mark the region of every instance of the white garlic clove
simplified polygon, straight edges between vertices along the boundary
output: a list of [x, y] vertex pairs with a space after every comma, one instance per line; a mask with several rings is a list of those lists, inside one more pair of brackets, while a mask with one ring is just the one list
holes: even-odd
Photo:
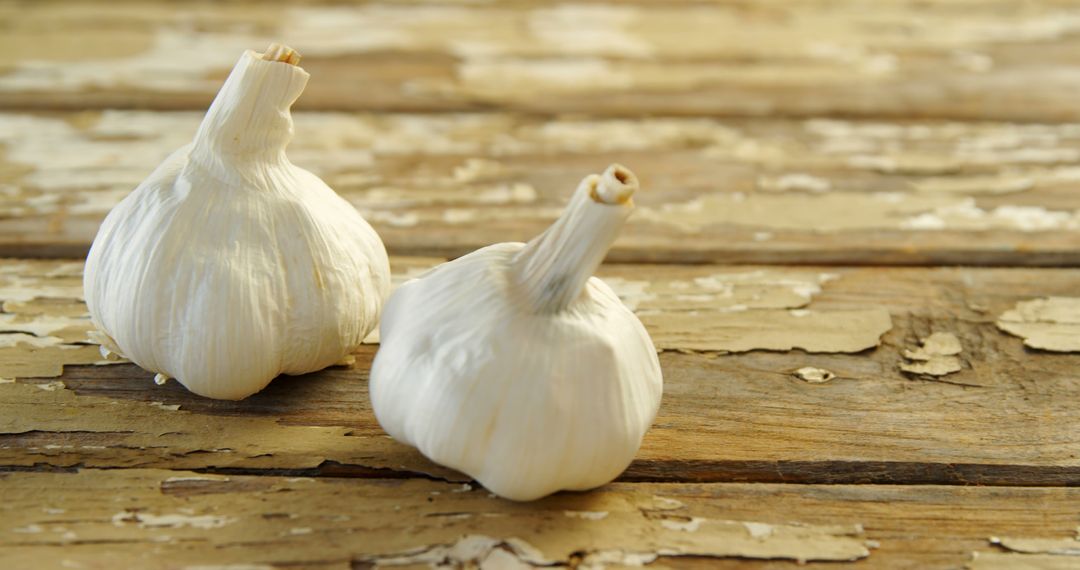
[[642, 324], [602, 280], [592, 277], [630, 212], [637, 180], [628, 169], [614, 164], [602, 176], [589, 176], [581, 183], [561, 217], [549, 229], [529, 243], [498, 243], [444, 264], [398, 288], [386, 305], [380, 329], [381, 344], [369, 378], [372, 404], [380, 424], [393, 438], [417, 447], [427, 458], [468, 474], [499, 495], [516, 500], [532, 500], [562, 489], [581, 490], [603, 485], [618, 476], [632, 460], [657, 411], [662, 391], [662, 376], [654, 345]]
[[264, 54], [244, 53], [214, 100], [192, 143], [174, 152], [106, 217], [88, 256], [83, 283], [89, 310], [106, 348], [163, 377], [173, 377], [194, 393], [213, 398], [240, 399], [259, 391], [279, 374], [302, 374], [334, 365], [356, 349], [376, 323], [389, 288], [389, 260], [380, 238], [358, 212], [315, 175], [290, 163], [284, 151], [294, 132], [289, 108], [307, 85], [309, 74], [296, 65], [300, 56], [284, 46], [273, 46]]

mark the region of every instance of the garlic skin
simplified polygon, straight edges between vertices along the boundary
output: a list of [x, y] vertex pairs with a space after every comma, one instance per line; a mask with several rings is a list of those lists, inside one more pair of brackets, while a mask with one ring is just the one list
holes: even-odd
[[499, 496], [520, 501], [533, 500], [560, 490], [587, 490], [610, 482], [630, 464], [658, 410], [662, 390], [662, 376], [655, 348], [642, 323], [604, 282], [592, 276], [633, 207], [631, 196], [638, 182], [626, 168], [614, 164], [602, 176], [590, 175], [580, 184], [564, 214], [544, 233], [527, 244], [501, 242], [439, 266], [398, 288], [387, 303], [380, 328], [381, 344], [370, 375], [371, 400], [379, 423], [394, 439], [417, 447], [429, 459], [468, 474]]
[[93, 243], [85, 266], [84, 287], [87, 305], [105, 351], [117, 352], [162, 379], [172, 376], [197, 395], [234, 401], [258, 392], [279, 374], [304, 374], [335, 364], [355, 349], [376, 324], [390, 285], [388, 257], [380, 238], [357, 211], [315, 175], [290, 163], [284, 151], [294, 132], [289, 108], [305, 88], [309, 74], [294, 64], [300, 57], [289, 49], [274, 45], [266, 54], [244, 53], [214, 100], [192, 143], [174, 152], [106, 217]]

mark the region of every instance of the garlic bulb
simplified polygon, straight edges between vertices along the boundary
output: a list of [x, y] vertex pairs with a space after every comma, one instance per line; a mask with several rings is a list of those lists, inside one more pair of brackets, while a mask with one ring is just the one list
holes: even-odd
[[562, 489], [581, 490], [603, 485], [618, 476], [632, 460], [657, 411], [662, 391], [662, 377], [655, 348], [643, 325], [604, 282], [592, 276], [633, 207], [631, 196], [638, 186], [635, 176], [623, 167], [614, 164], [602, 176], [590, 175], [581, 183], [562, 216], [547, 231], [527, 244], [499, 243], [444, 264], [402, 285], [387, 302], [380, 327], [381, 344], [370, 375], [371, 400], [379, 423], [393, 438], [416, 447], [431, 460], [469, 474], [497, 495], [516, 500], [532, 500]]
[[158, 382], [173, 376], [194, 393], [212, 398], [241, 399], [261, 390], [278, 374], [300, 374], [318, 370], [343, 360], [374, 327], [389, 289], [389, 263], [382, 241], [360, 214], [316, 176], [290, 163], [284, 151], [294, 132], [289, 108], [303, 90], [310, 75], [295, 64], [299, 58], [293, 50], [275, 45], [265, 54], [245, 52], [210, 107], [191, 144], [177, 150], [107, 216], [94, 241], [85, 266], [84, 287], [88, 308], [104, 349], [121, 354], [157, 376]]

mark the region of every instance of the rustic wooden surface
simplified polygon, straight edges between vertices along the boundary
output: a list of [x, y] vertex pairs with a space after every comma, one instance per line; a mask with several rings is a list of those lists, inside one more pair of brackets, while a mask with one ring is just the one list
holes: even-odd
[[[1080, 124], [946, 123], [884, 121], [680, 118], [570, 118], [490, 112], [467, 114], [298, 113], [291, 160], [315, 172], [360, 209], [374, 225], [392, 253], [455, 256], [497, 241], [526, 240], [550, 224], [581, 177], [616, 161], [632, 166], [643, 182], [638, 211], [612, 253], [612, 260], [638, 262], [1038, 265], [1080, 264]], [[103, 216], [166, 155], [192, 138], [200, 112], [105, 111], [57, 114], [0, 113], [0, 186], [8, 189], [0, 197], [0, 255], [84, 256]]]
[[[540, 1], [334, 2], [0, 1], [0, 256], [0, 329], [0, 568], [362, 568], [389, 567], [760, 568], [1053, 569], [1080, 568], [1080, 106], [1080, 5], [1072, 1], [953, 0]], [[169, 152], [189, 140], [214, 92], [243, 49], [263, 47], [274, 39], [296, 46], [312, 79], [297, 107], [292, 161], [317, 173], [365, 214], [388, 244], [397, 283], [446, 259], [496, 241], [529, 239], [554, 219], [579, 178], [619, 160], [642, 178], [637, 211], [599, 273], [644, 322], [660, 351], [666, 395], [635, 463], [615, 483], [588, 493], [562, 493], [529, 505], [506, 502], [384, 435], [371, 412], [366, 379], [379, 337], [371, 335], [351, 366], [280, 379], [242, 403], [194, 397], [174, 381], [160, 387], [134, 364], [106, 362], [85, 336], [91, 329], [81, 297], [82, 259], [103, 216]]]

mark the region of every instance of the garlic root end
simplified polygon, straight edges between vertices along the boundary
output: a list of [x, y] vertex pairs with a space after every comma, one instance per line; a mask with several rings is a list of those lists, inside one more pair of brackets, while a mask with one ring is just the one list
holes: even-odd
[[300, 54], [290, 47], [273, 42], [261, 56], [262, 59], [268, 61], [275, 61], [285, 63], [292, 65], [298, 65], [301, 58]]
[[627, 168], [619, 164], [612, 164], [599, 176], [590, 193], [590, 197], [596, 202], [613, 205], [629, 203], [639, 187], [637, 177]]

